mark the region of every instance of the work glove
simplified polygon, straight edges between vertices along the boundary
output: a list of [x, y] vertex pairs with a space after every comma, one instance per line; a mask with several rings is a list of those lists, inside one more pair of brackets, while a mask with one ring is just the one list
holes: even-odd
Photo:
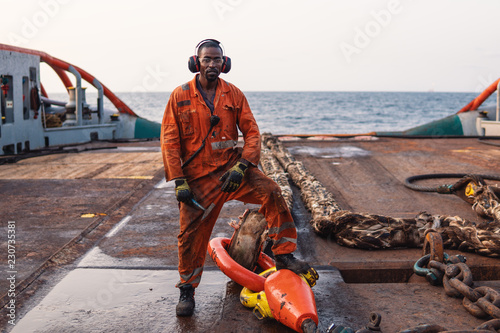
[[225, 173], [219, 180], [223, 182], [221, 188], [223, 192], [232, 192], [236, 191], [239, 187], [243, 179], [246, 170], [248, 166], [241, 162], [237, 162], [234, 166]]
[[175, 179], [175, 193], [176, 197], [179, 202], [188, 203], [193, 198], [193, 194], [185, 178]]

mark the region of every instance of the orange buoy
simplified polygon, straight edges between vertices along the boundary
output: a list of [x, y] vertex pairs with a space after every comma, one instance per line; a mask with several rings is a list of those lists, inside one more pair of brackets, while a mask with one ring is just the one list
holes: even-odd
[[[226, 249], [229, 245], [231, 239], [220, 237], [212, 239], [209, 243], [208, 250], [211, 257], [222, 272], [227, 276], [237, 283], [255, 292], [259, 292], [264, 290], [265, 277], [259, 275], [247, 269], [240, 265], [233, 259], [229, 255]], [[274, 266], [273, 260], [265, 254], [261, 252], [257, 261], [257, 264], [263, 269], [268, 269]]]
[[281, 269], [267, 277], [265, 281], [264, 288], [269, 306], [273, 316], [276, 320], [298, 332], [303, 332], [302, 327], [302, 323], [307, 319], [312, 319], [317, 326], [318, 324], [318, 318], [314, 296], [312, 289], [302, 278], [291, 271], [286, 269]]

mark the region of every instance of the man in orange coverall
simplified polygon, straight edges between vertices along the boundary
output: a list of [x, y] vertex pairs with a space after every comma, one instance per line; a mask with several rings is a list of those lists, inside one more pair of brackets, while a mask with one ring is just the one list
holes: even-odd
[[[176, 286], [180, 288], [180, 299], [175, 311], [178, 316], [192, 316], [194, 309], [194, 290], [200, 282], [209, 240], [212, 230], [224, 203], [233, 200], [262, 205], [259, 211], [266, 217], [269, 230], [269, 236], [273, 241], [272, 249], [278, 269], [286, 268], [298, 273], [306, 273], [311, 267], [306, 263], [297, 259], [291, 254], [296, 248], [296, 229], [291, 215], [282, 196], [279, 186], [258, 169], [260, 154], [260, 133], [245, 96], [237, 87], [219, 78], [221, 72], [227, 73], [230, 68], [230, 58], [225, 56], [219, 42], [210, 38], [199, 43], [193, 56], [189, 60], [188, 66], [192, 72], [199, 72], [191, 81], [175, 89], [170, 96], [162, 121], [161, 144], [166, 177], [166, 181], [175, 180], [175, 191], [180, 211], [180, 232], [178, 236], [179, 266], [180, 280]], [[243, 135], [244, 143], [243, 148], [236, 148], [238, 137], [238, 128]], [[208, 216], [203, 217], [204, 211], [197, 207], [197, 203], [210, 210]]]

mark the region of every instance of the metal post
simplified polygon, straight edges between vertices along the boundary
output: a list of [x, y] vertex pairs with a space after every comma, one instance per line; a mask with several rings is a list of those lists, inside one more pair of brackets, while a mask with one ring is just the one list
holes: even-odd
[[500, 93], [499, 88], [500, 90], [500, 80], [499, 83], [497, 85], [497, 100], [496, 117], [496, 121], [499, 122], [500, 120]]
[[93, 83], [94, 87], [98, 90], [98, 94], [97, 107], [99, 120], [99, 124], [101, 124], [104, 122], [103, 115], [103, 105], [104, 91], [102, 86], [98, 80], [94, 78]]
[[82, 126], [82, 101], [81, 80], [81, 76], [79, 72], [72, 66], [70, 65], [68, 69], [68, 71], [75, 75], [76, 79], [76, 85], [75, 89], [76, 95], [76, 109], [75, 111], [77, 119], [76, 122], [77, 126]]

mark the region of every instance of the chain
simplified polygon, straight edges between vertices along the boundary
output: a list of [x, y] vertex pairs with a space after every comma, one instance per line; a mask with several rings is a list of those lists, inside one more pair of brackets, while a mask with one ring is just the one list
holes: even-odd
[[[463, 303], [468, 311], [480, 316], [490, 316], [497, 318], [483, 324], [472, 331], [446, 331], [450, 332], [488, 332], [500, 330], [500, 297], [498, 292], [488, 287], [480, 287], [473, 289], [472, 275], [464, 257], [460, 255], [448, 256], [443, 250], [443, 242], [438, 230], [446, 236], [448, 247], [473, 250], [482, 255], [500, 256], [498, 225], [493, 229], [478, 229], [468, 221], [455, 217], [433, 215], [421, 213], [414, 219], [397, 219], [384, 216], [356, 214], [342, 209], [335, 201], [333, 196], [304, 166], [292, 156], [277, 138], [264, 133], [262, 143], [270, 150], [284, 170], [301, 190], [305, 205], [311, 212], [312, 219], [310, 223], [318, 234], [334, 238], [339, 244], [361, 248], [416, 247], [421, 245], [421, 236], [425, 231], [424, 256], [418, 260], [414, 267], [415, 273], [424, 276], [433, 285], [443, 285], [447, 294], [452, 297], [463, 297]], [[466, 187], [471, 181], [482, 188], [474, 188], [474, 210], [481, 216], [493, 217], [498, 222], [500, 217], [500, 206], [496, 192], [484, 184], [470, 177], [460, 181], [451, 188], [443, 189], [447, 193], [451, 191], [456, 194], [464, 192], [463, 199], [472, 204]], [[433, 328], [427, 324], [428, 329], [408, 330], [404, 333], [446, 332], [441, 326]], [[379, 328], [380, 317], [373, 316], [370, 320], [371, 325], [366, 326], [364, 330], [374, 331]], [[352, 332], [348, 328], [331, 326], [329, 332]], [[386, 239], [387, 234], [397, 235]], [[375, 326], [371, 320], [379, 320]], [[460, 233], [460, 237], [456, 237], [457, 229]], [[366, 242], [367, 237], [374, 242]], [[361, 230], [361, 225], [367, 227]], [[404, 244], [398, 241], [404, 239]], [[373, 223], [378, 226], [375, 230]]]
[[[443, 252], [443, 244], [440, 234], [436, 232], [430, 231], [425, 234], [425, 238], [423, 252], [424, 255], [414, 264], [414, 271], [417, 275], [425, 277], [431, 285], [443, 285], [446, 296], [457, 298], [463, 298], [463, 304], [467, 311], [478, 318], [484, 318], [491, 317], [496, 318], [486, 322], [472, 330], [449, 330], [439, 325], [435, 324], [421, 325], [398, 332], [401, 333], [436, 333], [440, 332], [459, 333], [489, 333], [493, 332], [500, 333], [500, 293], [492, 288], [485, 286], [480, 286], [473, 289], [473, 278], [472, 273], [469, 267], [466, 263], [466, 257], [461, 255], [455, 255], [451, 256]], [[370, 324], [359, 330], [355, 331], [351, 328], [331, 325], [327, 331], [329, 333], [367, 333], [376, 331], [380, 331], [381, 316], [375, 312], [370, 315]]]
[[479, 326], [472, 330], [448, 330], [439, 325], [434, 324], [426, 325], [421, 325], [398, 332], [401, 333], [448, 333], [490, 333], [494, 332], [496, 333], [500, 332], [500, 319], [494, 319], [489, 321], [488, 321]]
[[[494, 319], [484, 323], [472, 330], [448, 330], [440, 325], [434, 324], [421, 325], [400, 331], [399, 333], [436, 333], [440, 332], [445, 333], [500, 333], [500, 319]], [[370, 317], [370, 321], [368, 325], [356, 331], [350, 327], [338, 326], [334, 324], [330, 325], [326, 332], [327, 333], [382, 333], [380, 328], [381, 318], [380, 314], [371, 312]]]
[[[450, 297], [459, 298], [463, 298], [463, 304], [466, 310], [476, 317], [481, 318], [493, 317], [494, 319], [487, 322], [473, 330], [467, 331], [448, 331], [438, 325], [423, 325], [400, 332], [400, 333], [435, 332], [500, 332], [500, 292], [486, 286], [482, 286], [473, 288], [473, 280], [472, 273], [469, 267], [466, 263], [466, 258], [460, 255], [450, 256], [442, 251], [442, 240], [439, 233], [430, 231], [425, 235], [424, 250], [424, 256], [417, 260], [414, 266], [414, 271], [417, 275], [426, 277], [429, 283], [433, 285], [443, 285], [446, 295]], [[443, 258], [441, 262], [432, 258]]]

